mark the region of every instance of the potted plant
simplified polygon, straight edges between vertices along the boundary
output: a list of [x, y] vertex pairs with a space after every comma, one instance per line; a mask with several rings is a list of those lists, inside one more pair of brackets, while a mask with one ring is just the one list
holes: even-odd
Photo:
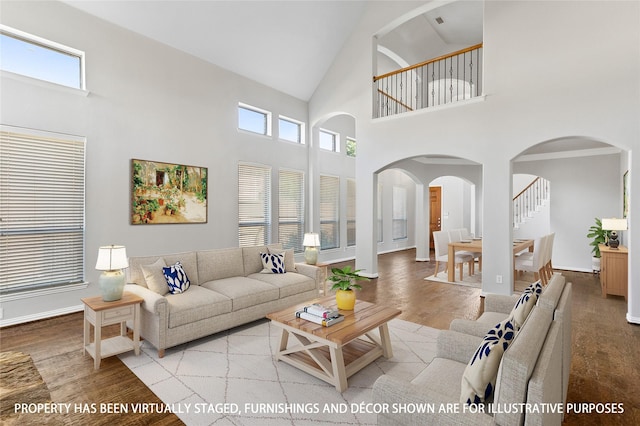
[[362, 287], [356, 282], [360, 280], [369, 280], [369, 278], [357, 274], [362, 270], [352, 270], [351, 266], [348, 265], [343, 268], [331, 268], [332, 275], [328, 279], [333, 282], [331, 290], [336, 290], [336, 300], [338, 309], [347, 310], [353, 310], [355, 305], [356, 296], [354, 290], [358, 290]]
[[593, 239], [591, 243], [593, 256], [592, 259], [592, 267], [594, 272], [600, 272], [600, 259], [601, 255], [599, 247], [600, 244], [606, 244], [610, 235], [610, 231], [606, 231], [602, 229], [602, 224], [600, 218], [595, 218], [595, 225], [590, 226], [587, 237]]

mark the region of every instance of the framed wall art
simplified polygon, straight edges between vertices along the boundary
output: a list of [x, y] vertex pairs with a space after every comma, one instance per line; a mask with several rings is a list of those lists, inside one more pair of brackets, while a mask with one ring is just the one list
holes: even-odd
[[132, 173], [132, 183], [131, 187], [132, 197], [131, 223], [135, 225], [150, 224], [172, 224], [207, 223], [207, 168], [160, 162], [133, 159], [131, 167]]

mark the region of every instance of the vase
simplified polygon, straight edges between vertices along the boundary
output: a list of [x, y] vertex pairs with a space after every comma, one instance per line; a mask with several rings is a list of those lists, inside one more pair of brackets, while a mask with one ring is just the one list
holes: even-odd
[[351, 290], [336, 290], [336, 301], [338, 309], [343, 310], [354, 310], [356, 300], [356, 296], [355, 291]]

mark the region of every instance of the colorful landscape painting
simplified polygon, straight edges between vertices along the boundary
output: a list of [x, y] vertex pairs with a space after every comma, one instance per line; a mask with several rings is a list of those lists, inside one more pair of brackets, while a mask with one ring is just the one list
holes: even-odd
[[131, 223], [135, 225], [148, 224], [207, 223], [207, 168], [133, 159], [132, 164], [132, 202]]

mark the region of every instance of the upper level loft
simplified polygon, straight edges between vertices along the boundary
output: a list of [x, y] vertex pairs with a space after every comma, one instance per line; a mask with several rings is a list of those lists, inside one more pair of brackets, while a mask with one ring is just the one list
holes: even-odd
[[373, 87], [373, 118], [387, 117], [407, 112], [449, 104], [470, 99], [482, 95], [483, 45], [483, 1], [452, 1], [443, 3], [430, 2], [410, 12], [401, 19], [394, 22], [392, 27], [383, 28], [374, 38], [375, 49]]

